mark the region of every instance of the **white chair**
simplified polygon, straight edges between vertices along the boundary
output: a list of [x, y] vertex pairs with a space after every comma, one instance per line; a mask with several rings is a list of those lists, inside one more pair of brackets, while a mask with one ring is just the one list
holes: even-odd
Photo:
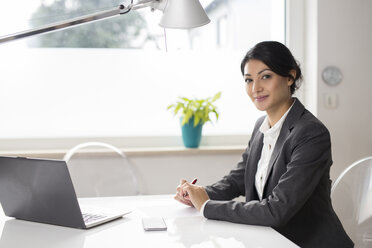
[[91, 197], [114, 196], [135, 195], [139, 195], [139, 189], [138, 180], [133, 166], [122, 151], [115, 147], [109, 144], [100, 142], [86, 142], [78, 145], [74, 147], [65, 154], [64, 159], [67, 163], [75, 189], [78, 197]]
[[333, 206], [345, 229], [349, 236], [354, 242], [356, 247], [372, 247], [372, 157], [368, 157], [357, 161], [344, 170], [332, 186], [331, 195]]

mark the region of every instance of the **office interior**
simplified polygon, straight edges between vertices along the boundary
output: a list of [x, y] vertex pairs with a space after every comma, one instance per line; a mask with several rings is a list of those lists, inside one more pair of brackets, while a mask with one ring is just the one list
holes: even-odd
[[[371, 9], [371, 1], [328, 1], [287, 1], [286, 34], [286, 43], [302, 66], [305, 77], [302, 87], [298, 96], [308, 109], [326, 125], [331, 133], [333, 154], [333, 164], [330, 177], [335, 180], [346, 167], [359, 159], [371, 155], [372, 135], [368, 129], [372, 116], [370, 111], [371, 99], [369, 95], [372, 87], [368, 80], [368, 74], [370, 62], [371, 48], [368, 41], [371, 39], [370, 18], [367, 11]], [[180, 137], [174, 140], [158, 136], [151, 142], [145, 137], [141, 137], [135, 142], [133, 137], [87, 138], [82, 141], [98, 141], [110, 143], [126, 150], [128, 156], [137, 168], [142, 182], [142, 194], [153, 194], [172, 193], [180, 177], [191, 178], [197, 173], [201, 183], [206, 184], [212, 183], [223, 175], [236, 164], [249, 138], [249, 135], [232, 135], [227, 139], [213, 135], [203, 137], [201, 148], [197, 150], [182, 149], [182, 142]], [[38, 145], [39, 139], [3, 139], [0, 146], [2, 154], [14, 154], [45, 157], [62, 158], [67, 150], [80, 142], [77, 138], [68, 140], [61, 150], [58, 146], [58, 141], [49, 140], [47, 145]], [[336, 65], [342, 72], [342, 82], [336, 86], [328, 86], [322, 78], [322, 72], [326, 66]], [[161, 181], [157, 180], [159, 171], [167, 171], [168, 176]], [[144, 148], [135, 148], [139, 144]], [[125, 142], [124, 148], [121, 143]]]
[[[333, 164], [331, 168], [331, 178], [334, 182], [349, 165], [358, 160], [372, 155], [372, 133], [369, 126], [372, 121], [372, 99], [370, 95], [372, 91], [372, 84], [369, 76], [372, 53], [372, 30], [371, 26], [372, 20], [372, 1], [366, 0], [286, 0], [286, 31], [285, 42], [299, 61], [305, 75], [303, 84], [298, 96], [307, 108], [325, 124], [330, 131], [332, 143]], [[139, 194], [146, 195], [173, 194], [181, 178], [191, 180], [197, 176], [199, 185], [208, 185], [220, 179], [240, 161], [242, 153], [248, 143], [249, 135], [230, 135], [228, 139], [217, 135], [203, 136], [202, 145], [196, 149], [188, 149], [183, 147], [180, 135], [175, 139], [158, 136], [150, 140], [145, 137], [106, 137], [96, 138], [90, 137], [82, 139], [70, 138], [63, 147], [53, 146], [58, 141], [49, 141], [52, 147], [48, 149], [44, 144], [38, 146], [39, 139], [14, 139], [6, 138], [1, 141], [0, 136], [0, 155], [6, 155], [62, 159], [68, 149], [81, 142], [101, 142], [110, 143], [120, 148], [125, 154], [133, 166], [139, 185]], [[342, 82], [335, 86], [327, 85], [322, 78], [322, 71], [329, 66], [336, 66], [342, 71]], [[105, 172], [99, 164], [92, 164], [91, 170], [98, 175]], [[100, 157], [100, 152], [96, 151], [95, 156]], [[163, 73], [167, 73], [166, 68], [162, 68]], [[27, 148], [33, 145], [36, 149]], [[102, 153], [104, 159], [107, 154]]]

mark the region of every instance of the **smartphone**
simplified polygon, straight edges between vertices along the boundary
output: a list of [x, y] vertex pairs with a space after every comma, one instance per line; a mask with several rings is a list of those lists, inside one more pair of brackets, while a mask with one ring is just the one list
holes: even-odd
[[159, 217], [145, 217], [147, 218], [143, 218], [142, 221], [143, 227], [145, 231], [162, 231], [167, 230], [167, 227], [165, 222], [163, 218]]

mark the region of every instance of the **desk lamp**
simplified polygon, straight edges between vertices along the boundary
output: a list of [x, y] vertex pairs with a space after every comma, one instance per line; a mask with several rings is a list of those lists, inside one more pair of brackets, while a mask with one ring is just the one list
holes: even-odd
[[157, 9], [163, 11], [163, 15], [160, 21], [159, 26], [166, 28], [189, 29], [209, 24], [210, 20], [198, 0], [140, 0], [135, 3], [131, 2], [127, 7], [122, 4], [115, 8], [95, 13], [82, 16], [59, 22], [54, 23], [36, 28], [0, 37], [0, 44], [3, 43], [39, 34], [52, 32], [61, 29], [65, 29], [70, 27], [111, 17], [118, 15], [122, 15], [134, 10], [147, 7], [151, 8], [153, 10]]

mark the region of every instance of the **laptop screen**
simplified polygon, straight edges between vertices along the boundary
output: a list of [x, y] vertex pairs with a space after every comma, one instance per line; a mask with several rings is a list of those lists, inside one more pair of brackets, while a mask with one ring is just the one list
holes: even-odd
[[84, 224], [74, 188], [71, 179], [67, 166], [65, 161], [60, 160], [38, 159], [15, 157], [0, 157], [0, 199], [4, 212], [8, 216], [20, 219], [59, 225], [84, 228]]

